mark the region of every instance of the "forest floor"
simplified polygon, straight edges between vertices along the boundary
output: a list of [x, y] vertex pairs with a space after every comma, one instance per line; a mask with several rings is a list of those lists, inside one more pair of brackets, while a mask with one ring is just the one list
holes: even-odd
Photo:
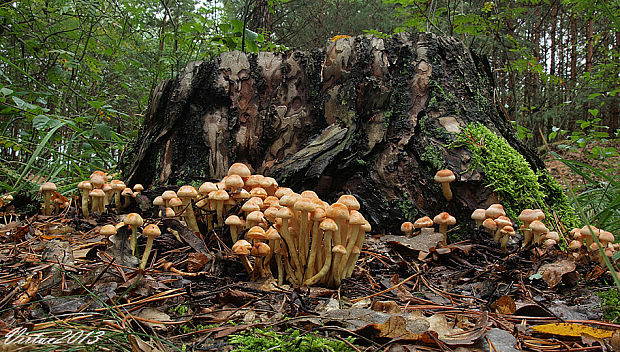
[[[520, 248], [516, 242], [504, 253], [485, 231], [474, 230], [473, 238], [437, 249], [437, 242], [392, 234], [369, 236], [353, 274], [337, 289], [315, 287], [294, 289], [286, 285], [278, 286], [274, 280], [252, 281], [230, 249], [230, 236], [221, 228], [199, 236], [190, 231], [175, 219], [145, 219], [145, 223], [159, 222], [163, 232], [154, 242], [155, 255], [145, 271], [137, 270], [127, 247], [112, 244], [98, 232], [103, 224], [117, 224], [125, 216], [109, 214], [84, 219], [70, 207], [57, 216], [26, 215], [27, 202], [16, 208], [4, 207], [0, 216], [0, 330], [4, 337], [0, 350], [54, 350], [60, 346], [65, 350], [190, 351], [332, 350], [343, 351], [620, 351], [620, 325], [610, 320], [619, 313], [620, 296], [609, 288], [614, 281], [605, 267], [583, 255], [578, 261], [556, 247], [545, 250], [535, 246]], [[563, 173], [564, 169], [552, 161], [547, 163], [555, 176]], [[139, 254], [144, 250], [146, 238], [138, 238]], [[579, 183], [565, 175], [561, 180]]]

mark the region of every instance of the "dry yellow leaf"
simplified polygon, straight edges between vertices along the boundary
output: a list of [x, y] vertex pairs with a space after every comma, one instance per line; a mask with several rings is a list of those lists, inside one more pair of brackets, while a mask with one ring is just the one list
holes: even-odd
[[598, 338], [608, 338], [612, 336], [613, 332], [608, 330], [599, 329], [584, 325], [580, 324], [566, 323], [554, 323], [550, 324], [539, 325], [532, 327], [533, 330], [540, 333], [544, 333], [557, 335], [566, 336], [578, 337], [585, 334]]

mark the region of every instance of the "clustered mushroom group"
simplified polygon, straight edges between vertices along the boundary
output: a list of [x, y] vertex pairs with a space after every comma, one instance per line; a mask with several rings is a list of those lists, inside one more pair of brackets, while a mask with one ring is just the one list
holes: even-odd
[[126, 209], [129, 205], [132, 197], [140, 193], [143, 189], [142, 185], [136, 184], [133, 189], [127, 188], [123, 181], [114, 179], [108, 182], [108, 175], [102, 171], [94, 171], [90, 176], [89, 180], [79, 182], [77, 187], [81, 194], [81, 209], [84, 216], [87, 217], [92, 213], [96, 212], [102, 214], [109, 211], [111, 204], [116, 209], [116, 213], [120, 214], [122, 209]]
[[[434, 232], [434, 225], [438, 225], [440, 234], [443, 234], [443, 238], [441, 242], [442, 245], [447, 245], [447, 234], [448, 226], [454, 226], [456, 223], [456, 218], [446, 212], [442, 212], [434, 217], [433, 219], [427, 216], [421, 217], [412, 223], [408, 221], [403, 223], [401, 226], [401, 231], [407, 236], [411, 236], [419, 234], [424, 235], [428, 233]], [[420, 231], [416, 232], [417, 228]]]
[[[580, 229], [576, 228], [572, 229], [570, 233], [572, 237], [572, 240], [569, 244], [569, 249], [572, 251], [571, 254], [574, 259], [578, 260], [584, 257], [584, 252], [588, 254], [591, 259], [598, 260], [602, 267], [605, 265], [605, 261], [604, 256], [609, 258], [610, 261], [612, 257], [620, 248], [620, 243], [613, 243], [615, 239], [614, 235], [610, 232], [587, 225]], [[602, 255], [595, 238], [597, 239], [603, 251], [604, 255]]]

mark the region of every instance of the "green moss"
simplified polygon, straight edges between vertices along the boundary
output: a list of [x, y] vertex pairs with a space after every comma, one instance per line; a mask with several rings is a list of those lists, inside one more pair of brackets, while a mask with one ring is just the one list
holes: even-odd
[[557, 183], [543, 170], [536, 174], [522, 155], [512, 148], [504, 138], [493, 133], [482, 124], [476, 123], [467, 125], [457, 137], [457, 141], [449, 147], [464, 146], [472, 153], [472, 167], [483, 171], [485, 185], [497, 193], [509, 217], [516, 220], [520, 212], [526, 208], [540, 208], [546, 211], [549, 217], [549, 210], [555, 211], [560, 219], [567, 227], [574, 226], [577, 222], [574, 211], [570, 206], [566, 197]]
[[436, 170], [440, 170], [443, 166], [444, 161], [442, 152], [439, 148], [432, 144], [427, 144], [424, 148], [423, 152], [420, 155], [420, 159], [425, 162], [429, 163], [432, 167], [432, 168]]
[[[268, 350], [277, 351], [309, 351], [330, 351], [334, 352], [355, 351], [344, 342], [340, 341], [334, 341], [311, 334], [303, 334], [298, 330], [289, 329], [285, 333], [281, 334], [269, 329], [251, 329], [239, 335], [231, 335], [228, 342], [236, 347], [233, 351], [246, 352], [256, 352]], [[350, 338], [347, 338], [350, 343], [354, 340]]]
[[401, 212], [405, 218], [411, 221], [415, 220], [417, 216], [418, 212], [416, 207], [414, 203], [410, 200], [408, 195], [404, 192], [402, 196], [403, 197], [402, 199], [398, 201], [398, 206], [401, 211]]
[[620, 291], [614, 288], [604, 292], [599, 292], [595, 294], [600, 297], [601, 301], [601, 307], [603, 311], [603, 315], [604, 319], [614, 322], [620, 317]]

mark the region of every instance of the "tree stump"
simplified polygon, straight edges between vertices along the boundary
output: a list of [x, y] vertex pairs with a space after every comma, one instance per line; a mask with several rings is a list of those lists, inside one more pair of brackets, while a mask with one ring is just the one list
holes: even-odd
[[[124, 168], [128, 184], [141, 183], [146, 186], [192, 184], [224, 177], [231, 163], [242, 162], [251, 166], [255, 172], [276, 178], [280, 184], [300, 192], [307, 189], [315, 190], [323, 200], [335, 201], [340, 194], [349, 193], [355, 195], [362, 205], [361, 211], [377, 232], [397, 231], [403, 221], [447, 211], [456, 216], [459, 222], [468, 222], [472, 210], [498, 201], [496, 194], [484, 185], [484, 173], [470, 167], [471, 154], [464, 147], [448, 148], [467, 123], [479, 122], [504, 139], [523, 156], [534, 170], [545, 168], [540, 158], [520, 142], [495, 99], [493, 76], [487, 59], [477, 56], [456, 39], [428, 34], [405, 35], [401, 34], [385, 39], [363, 36], [340, 39], [329, 44], [326, 49], [308, 52], [260, 53], [225, 52], [211, 61], [189, 63], [175, 79], [162, 82], [156, 87], [139, 138], [125, 155]], [[434, 174], [441, 168], [451, 169], [458, 177], [452, 184], [454, 199], [448, 203], [442, 195], [441, 186], [433, 181]]]

